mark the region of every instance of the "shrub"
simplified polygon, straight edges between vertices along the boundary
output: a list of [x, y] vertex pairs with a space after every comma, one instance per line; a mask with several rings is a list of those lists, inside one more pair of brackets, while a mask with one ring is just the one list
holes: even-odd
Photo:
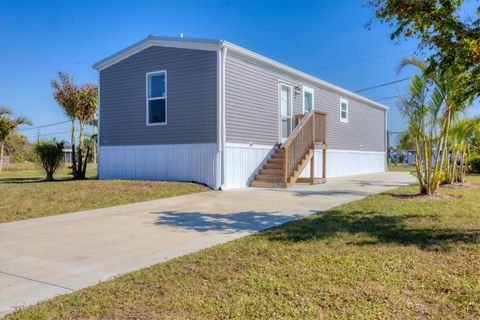
[[63, 149], [65, 144], [63, 141], [59, 142], [55, 140], [50, 141], [40, 141], [35, 144], [34, 149], [35, 154], [38, 162], [42, 166], [46, 173], [45, 181], [54, 181], [53, 175], [56, 170], [60, 165], [63, 161]]
[[476, 155], [471, 157], [468, 159], [468, 172], [471, 173], [480, 173], [480, 155]]

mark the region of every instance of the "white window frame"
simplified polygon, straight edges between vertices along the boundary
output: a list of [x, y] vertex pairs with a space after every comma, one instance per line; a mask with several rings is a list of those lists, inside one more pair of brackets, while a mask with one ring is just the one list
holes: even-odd
[[304, 86], [303, 85], [302, 96], [302, 111], [304, 115], [306, 113], [305, 106], [305, 92], [311, 93], [312, 97], [312, 110], [316, 109], [315, 108], [314, 97], [314, 89], [310, 87]]
[[[347, 123], [349, 122], [349, 103], [347, 99], [340, 98], [339, 108], [340, 112], [340, 122]], [[342, 118], [342, 104], [345, 104], [346, 106], [346, 118]]]
[[[167, 125], [167, 117], [168, 113], [167, 102], [167, 71], [165, 70], [161, 70], [159, 71], [147, 72], [146, 75], [146, 125], [149, 126]], [[161, 97], [149, 98], [149, 76], [153, 75], [157, 75], [158, 74], [164, 74], [165, 78], [165, 92], [164, 97]], [[162, 99], [166, 100], [165, 101], [165, 122], [152, 122], [154, 123], [149, 122], [149, 101], [160, 100]]]

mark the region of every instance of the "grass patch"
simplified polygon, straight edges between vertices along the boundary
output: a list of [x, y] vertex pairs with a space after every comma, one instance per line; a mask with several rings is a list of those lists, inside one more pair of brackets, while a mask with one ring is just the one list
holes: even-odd
[[[397, 196], [418, 193], [417, 186], [410, 186], [373, 196], [275, 228], [128, 274], [68, 295], [64, 295], [14, 313], [12, 319], [33, 319], [37, 318], [58, 319], [80, 318], [91, 319], [140, 319], [163, 318], [188, 319], [270, 319], [286, 318], [301, 319], [359, 318], [364, 319], [444, 318], [459, 319], [480, 318], [480, 203], [478, 199], [478, 188], [441, 188], [440, 194], [458, 196], [447, 200], [438, 199], [404, 200]], [[469, 177], [469, 183], [480, 184], [480, 176]]]
[[46, 216], [78, 211], [112, 206], [181, 195], [209, 190], [204, 186], [193, 183], [148, 181], [108, 180], [95, 180], [96, 168], [94, 167], [87, 172], [88, 180], [78, 181], [71, 180], [67, 168], [63, 167], [55, 175], [56, 182], [44, 182], [45, 174], [39, 170], [7, 171], [0, 173], [0, 223]]
[[415, 172], [415, 168], [414, 166], [404, 165], [400, 165], [400, 164], [396, 166], [392, 165], [391, 164], [388, 168], [388, 171], [397, 172]]

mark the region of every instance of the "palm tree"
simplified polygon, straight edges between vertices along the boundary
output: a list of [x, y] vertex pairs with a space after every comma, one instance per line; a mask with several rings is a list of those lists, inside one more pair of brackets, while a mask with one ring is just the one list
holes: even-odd
[[435, 165], [434, 166], [435, 176], [433, 177], [435, 185], [433, 190], [436, 190], [443, 179], [444, 171], [444, 163], [446, 162], [446, 167], [445, 171], [449, 172], [449, 161], [445, 161], [447, 153], [449, 152], [448, 145], [451, 124], [453, 119], [457, 117], [459, 113], [465, 110], [472, 102], [472, 97], [465, 93], [465, 90], [461, 86], [463, 74], [457, 71], [453, 65], [450, 69], [442, 71], [438, 70], [431, 71], [430, 66], [425, 62], [416, 58], [411, 57], [401, 61], [398, 71], [400, 72], [405, 66], [411, 65], [417, 67], [422, 73], [422, 77], [435, 88], [432, 97], [436, 95], [437, 103], [441, 101], [437, 108], [437, 113], [433, 119], [438, 126], [435, 132], [438, 136], [439, 141], [434, 152]]
[[11, 118], [12, 114], [11, 110], [6, 107], [0, 107], [0, 172], [2, 172], [3, 161], [4, 147], [6, 138], [18, 128], [18, 126], [25, 124], [29, 125], [33, 124], [26, 118], [22, 117]]
[[82, 155], [84, 148], [84, 131], [85, 125], [92, 121], [95, 116], [97, 111], [98, 95], [98, 89], [96, 85], [90, 84], [86, 84], [80, 88], [79, 93], [77, 116], [80, 125], [79, 128], [79, 160], [80, 178], [85, 178], [87, 162], [88, 155], [90, 151], [90, 148], [88, 148], [84, 164], [82, 165], [83, 160]]
[[463, 183], [465, 179], [466, 169], [466, 160], [471, 153], [471, 147], [475, 138], [480, 132], [480, 118], [471, 118], [467, 119], [458, 119], [453, 125], [451, 129], [451, 138], [449, 144], [449, 148], [451, 151], [451, 165], [448, 172], [447, 179], [447, 183], [458, 182]]
[[88, 125], [92, 126], [92, 133], [90, 137], [91, 144], [92, 150], [93, 159], [93, 163], [97, 164], [97, 142], [98, 134], [97, 136], [98, 121], [98, 117], [96, 113], [93, 118], [87, 123]]
[[54, 180], [53, 175], [64, 159], [63, 150], [65, 144], [63, 141], [59, 142], [55, 140], [50, 141], [40, 141], [36, 143], [34, 147], [34, 151], [39, 162], [45, 170], [46, 176], [45, 181], [49, 182]]
[[408, 91], [409, 98], [400, 97], [401, 106], [401, 110], [408, 120], [408, 134], [414, 143], [415, 149], [415, 163], [421, 194], [431, 195], [437, 189], [439, 176], [441, 176], [437, 165], [438, 159], [438, 149], [440, 148], [443, 136], [438, 130], [441, 124], [441, 119], [440, 115], [444, 104], [445, 96], [438, 88], [434, 88], [431, 94], [428, 93], [428, 84], [427, 80], [416, 75], [412, 79]]
[[62, 72], [58, 72], [58, 76], [61, 81], [52, 80], [52, 85], [55, 90], [54, 95], [53, 93], [55, 99], [71, 122], [71, 136], [72, 158], [72, 173], [74, 178], [78, 178], [77, 173], [76, 155], [75, 136], [75, 121], [77, 118], [79, 98], [79, 88], [73, 83], [73, 79], [66, 73]]

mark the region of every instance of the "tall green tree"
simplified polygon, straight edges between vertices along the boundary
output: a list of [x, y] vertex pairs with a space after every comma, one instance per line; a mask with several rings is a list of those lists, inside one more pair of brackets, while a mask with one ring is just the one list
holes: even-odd
[[375, 17], [392, 28], [390, 36], [392, 40], [398, 41], [404, 38], [414, 38], [419, 40], [418, 50], [427, 57], [428, 65], [426, 73], [437, 72], [450, 72], [454, 68], [462, 84], [459, 88], [463, 94], [472, 97], [479, 97], [480, 91], [480, 6], [466, 11], [473, 2], [465, 2], [461, 0], [367, 0], [367, 5], [374, 9]]
[[4, 149], [6, 140], [9, 135], [16, 131], [19, 126], [23, 124], [31, 125], [31, 122], [27, 118], [23, 117], [18, 117], [12, 118], [12, 114], [11, 110], [5, 107], [0, 107], [0, 172], [2, 172], [3, 161]]

